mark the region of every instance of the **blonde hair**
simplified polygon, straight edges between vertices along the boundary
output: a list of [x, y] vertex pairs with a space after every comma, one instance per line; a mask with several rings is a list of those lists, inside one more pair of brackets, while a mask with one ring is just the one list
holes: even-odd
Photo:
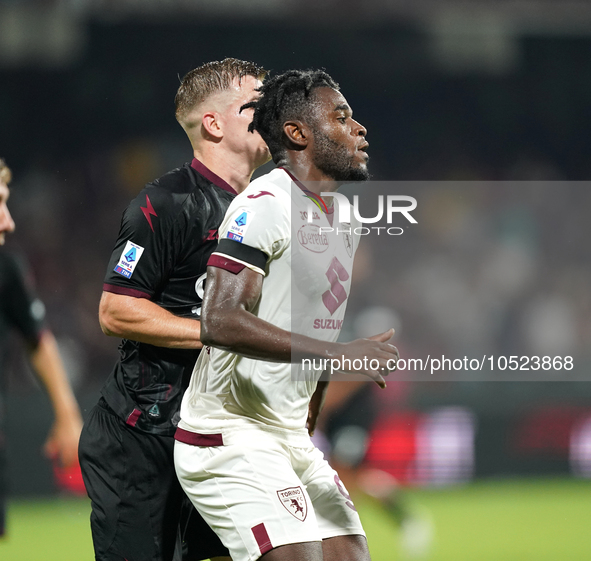
[[5, 159], [0, 158], [0, 181], [2, 181], [7, 185], [11, 182], [12, 176], [11, 170], [10, 169], [6, 164], [4, 160]]
[[221, 61], [212, 61], [192, 70], [185, 75], [175, 97], [175, 116], [181, 126], [191, 111], [211, 95], [215, 93], [227, 90], [231, 87], [234, 79], [240, 80], [245, 76], [252, 76], [260, 80], [264, 79], [266, 72], [263, 68], [254, 63], [233, 58], [227, 58]]

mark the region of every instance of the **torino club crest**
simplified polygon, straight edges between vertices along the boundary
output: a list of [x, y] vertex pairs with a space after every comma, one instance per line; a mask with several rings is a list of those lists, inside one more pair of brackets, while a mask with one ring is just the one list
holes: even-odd
[[307, 513], [307, 503], [306, 498], [301, 487], [292, 487], [276, 492], [285, 509], [296, 518], [302, 522], [306, 519]]

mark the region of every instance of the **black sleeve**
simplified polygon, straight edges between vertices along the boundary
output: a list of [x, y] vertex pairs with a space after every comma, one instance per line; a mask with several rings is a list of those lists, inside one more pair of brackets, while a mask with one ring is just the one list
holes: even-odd
[[254, 266], [264, 271], [269, 257], [261, 250], [233, 240], [225, 238], [220, 240], [217, 248], [214, 252], [221, 254], [227, 255], [227, 256]]
[[123, 214], [119, 235], [109, 262], [103, 288], [105, 291], [137, 297], [151, 298], [166, 282], [172, 259], [171, 250], [171, 231], [178, 211], [170, 194], [161, 188], [148, 186], [132, 201]]
[[19, 331], [31, 346], [37, 346], [44, 328], [45, 308], [43, 304], [34, 293], [32, 277], [23, 259], [16, 259], [13, 255], [3, 254], [2, 259], [2, 274], [1, 305], [5, 316], [10, 324]]

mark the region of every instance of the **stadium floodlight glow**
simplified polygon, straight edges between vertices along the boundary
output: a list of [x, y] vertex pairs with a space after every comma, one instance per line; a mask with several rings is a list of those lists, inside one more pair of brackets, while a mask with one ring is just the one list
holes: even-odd
[[[360, 222], [364, 224], [371, 224], [379, 222], [384, 217], [384, 195], [378, 195], [378, 213], [376, 216], [369, 218], [362, 217], [359, 212], [359, 195], [354, 196], [352, 205], [344, 194], [335, 192], [322, 192], [320, 196], [325, 197], [330, 196], [335, 199], [338, 210], [338, 222], [344, 224], [350, 224], [351, 220], [350, 210], [352, 206], [355, 218]], [[387, 223], [392, 224], [392, 218], [395, 213], [401, 213], [411, 224], [417, 224], [417, 222], [410, 213], [417, 207], [417, 202], [415, 198], [409, 196], [399, 195], [389, 195], [386, 197], [387, 205], [386, 203]], [[312, 203], [310, 203], [310, 208], [308, 212], [308, 222], [312, 223], [313, 220]], [[402, 201], [411, 203], [405, 206], [397, 206], [395, 203]]]

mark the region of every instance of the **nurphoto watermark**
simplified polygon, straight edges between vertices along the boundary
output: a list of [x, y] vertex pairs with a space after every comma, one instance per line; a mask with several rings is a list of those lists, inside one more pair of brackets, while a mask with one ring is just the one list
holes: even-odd
[[[321, 235], [325, 233], [334, 232], [338, 235], [343, 234], [354, 235], [368, 235], [374, 231], [379, 236], [382, 232], [388, 235], [401, 235], [405, 230], [399, 226], [392, 226], [395, 215], [402, 215], [410, 224], [418, 224], [417, 220], [411, 214], [417, 207], [417, 201], [414, 197], [403, 195], [377, 195], [377, 214], [370, 217], [361, 216], [359, 201], [359, 196], [354, 194], [352, 204], [344, 194], [336, 192], [321, 192], [322, 197], [333, 197], [337, 213], [337, 223], [346, 227], [340, 228], [333, 223], [333, 227], [320, 227], [319, 231]], [[314, 210], [313, 205], [315, 201], [310, 200], [307, 219], [312, 224], [314, 217]], [[351, 229], [351, 209], [355, 219], [363, 225]], [[383, 220], [385, 215], [387, 226], [365, 226], [365, 224], [376, 224]]]

